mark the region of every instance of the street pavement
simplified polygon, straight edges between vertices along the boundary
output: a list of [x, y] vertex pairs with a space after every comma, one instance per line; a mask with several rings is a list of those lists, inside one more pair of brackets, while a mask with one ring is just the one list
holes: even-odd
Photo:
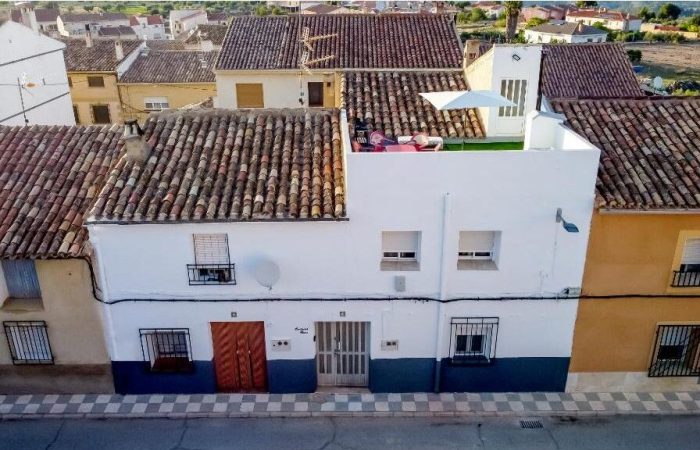
[[425, 449], [590, 450], [649, 450], [653, 449], [700, 450], [700, 415], [620, 415], [615, 416], [560, 416], [531, 418], [542, 423], [542, 428], [524, 429], [520, 423], [521, 417], [409, 417], [405, 418], [383, 417], [236, 418], [140, 419], [52, 419], [6, 420], [0, 422], [0, 450], [59, 450], [63, 449], [88, 450], [207, 450], [211, 449], [282, 450], [301, 449], [305, 450], [402, 449], [410, 450]]

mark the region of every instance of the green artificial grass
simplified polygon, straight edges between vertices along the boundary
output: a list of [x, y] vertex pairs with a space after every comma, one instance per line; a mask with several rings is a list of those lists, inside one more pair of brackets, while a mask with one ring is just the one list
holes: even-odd
[[522, 150], [524, 142], [520, 141], [514, 142], [473, 142], [453, 144], [445, 144], [444, 150], [449, 151], [474, 151], [497, 150]]

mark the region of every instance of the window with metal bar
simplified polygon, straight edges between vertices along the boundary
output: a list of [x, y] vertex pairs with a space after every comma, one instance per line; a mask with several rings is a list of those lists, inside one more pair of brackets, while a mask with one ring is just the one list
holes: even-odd
[[700, 238], [687, 239], [684, 245], [679, 270], [674, 271], [672, 283], [672, 287], [700, 287]]
[[498, 113], [499, 117], [522, 117], [525, 113], [524, 109], [527, 89], [527, 80], [503, 79], [501, 82], [501, 95], [514, 103], [514, 106], [499, 107]]
[[651, 377], [694, 376], [700, 376], [700, 325], [658, 325], [654, 343], [653, 355], [648, 374]]
[[490, 364], [495, 357], [497, 336], [499, 319], [496, 317], [459, 317], [451, 319], [451, 328], [450, 357], [453, 364]]
[[5, 321], [3, 323], [13, 363], [16, 365], [45, 364], [54, 364], [54, 359], [52, 353], [47, 331], [47, 326], [45, 321]]
[[235, 265], [230, 263], [230, 259], [228, 241], [226, 234], [193, 234], [195, 260], [195, 264], [187, 264], [189, 282], [190, 285], [230, 284], [236, 284], [235, 273]]
[[189, 329], [183, 328], [179, 329], [139, 329], [144, 360], [147, 365], [147, 369], [154, 372], [185, 372], [193, 370], [193, 364]]
[[19, 260], [2, 260], [1, 264], [8, 292], [9, 298], [15, 298], [32, 299], [41, 298], [41, 291], [34, 261], [27, 259], [21, 259]]

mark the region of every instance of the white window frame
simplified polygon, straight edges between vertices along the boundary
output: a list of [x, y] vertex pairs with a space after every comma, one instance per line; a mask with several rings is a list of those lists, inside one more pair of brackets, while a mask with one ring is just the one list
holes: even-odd
[[147, 111], [161, 111], [165, 110], [170, 109], [169, 101], [167, 97], [144, 97], [144, 106]]
[[[490, 230], [461, 230], [459, 234], [458, 250], [457, 252], [458, 270], [492, 270], [497, 269], [497, 256], [500, 243], [500, 231]], [[491, 241], [488, 245], [482, 246], [482, 244], [464, 243], [468, 240], [475, 241]]]
[[382, 231], [382, 253], [380, 266], [381, 270], [385, 270], [389, 271], [394, 270], [398, 271], [409, 270], [419, 270], [419, 261], [422, 233], [419, 231]]

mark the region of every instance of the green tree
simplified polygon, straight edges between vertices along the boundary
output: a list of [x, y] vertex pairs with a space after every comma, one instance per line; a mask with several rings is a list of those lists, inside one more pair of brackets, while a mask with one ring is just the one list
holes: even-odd
[[627, 54], [632, 64], [638, 64], [640, 63], [642, 58], [642, 54], [641, 50], [637, 50], [633, 49], [631, 50], [627, 50]]
[[523, 1], [505, 1], [504, 4], [506, 16], [506, 33], [505, 31], [506, 41], [509, 42], [515, 38], [516, 34], [517, 24], [520, 13], [523, 5]]
[[667, 3], [663, 5], [658, 9], [657, 17], [661, 19], [672, 19], [674, 20], [678, 18], [682, 11], [682, 9], [676, 5], [671, 3]]
[[86, 4], [88, 5], [84, 5], [83, 8], [85, 11], [90, 12], [94, 10], [95, 6], [90, 4]]
[[548, 22], [548, 20], [536, 17], [533, 17], [526, 22], [525, 28], [532, 28]]
[[644, 22], [646, 22], [657, 17], [655, 13], [651, 11], [645, 6], [646, 7], [643, 7], [639, 10], [638, 15]]
[[264, 5], [260, 5], [255, 8], [255, 14], [258, 16], [265, 16], [269, 15], [269, 11], [267, 7]]
[[469, 20], [472, 22], [477, 22], [482, 21], [487, 19], [486, 13], [480, 8], [473, 8], [470, 13]]
[[598, 2], [596, 1], [578, 1], [577, 0], [576, 5], [578, 8], [589, 8], [594, 7], [598, 5]]

